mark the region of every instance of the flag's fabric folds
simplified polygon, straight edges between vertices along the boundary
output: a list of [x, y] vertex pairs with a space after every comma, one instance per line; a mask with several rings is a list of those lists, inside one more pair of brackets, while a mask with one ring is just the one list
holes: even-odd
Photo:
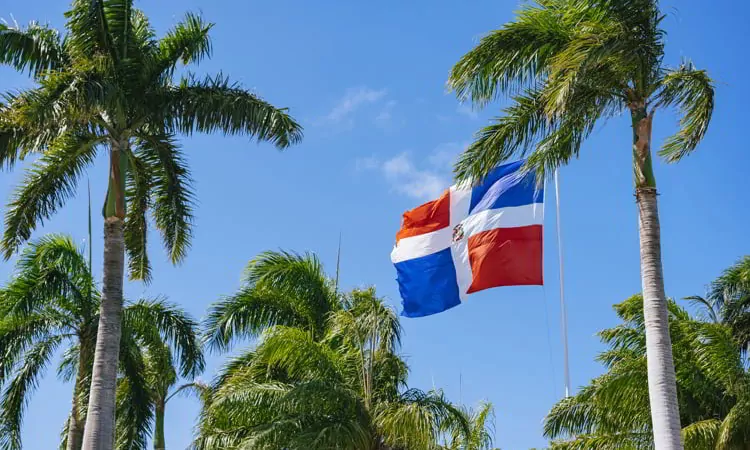
[[452, 186], [439, 198], [405, 213], [391, 257], [397, 271], [397, 278], [403, 303], [403, 316], [418, 317], [438, 313], [460, 304], [469, 294], [493, 287], [517, 285], [543, 285], [542, 254], [543, 190], [536, 188], [534, 173], [521, 172], [522, 160], [498, 167], [477, 186]]

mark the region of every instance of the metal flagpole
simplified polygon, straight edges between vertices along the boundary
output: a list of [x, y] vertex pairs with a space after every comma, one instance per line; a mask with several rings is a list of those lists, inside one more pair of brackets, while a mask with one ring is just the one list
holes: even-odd
[[556, 202], [556, 223], [559, 265], [560, 295], [560, 310], [561, 330], [563, 346], [564, 367], [565, 397], [569, 397], [571, 392], [569, 366], [568, 339], [568, 330], [567, 311], [564, 296], [564, 269], [563, 246], [561, 232], [560, 194], [559, 187], [559, 179], [558, 170], [556, 169], [554, 174]]

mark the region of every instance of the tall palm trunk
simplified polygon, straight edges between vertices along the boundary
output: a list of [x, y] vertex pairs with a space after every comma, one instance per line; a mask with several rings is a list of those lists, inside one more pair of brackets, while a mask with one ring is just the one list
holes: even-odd
[[655, 447], [656, 450], [682, 450], [680, 421], [677, 397], [676, 380], [668, 322], [667, 302], [664, 285], [661, 255], [660, 230], [657, 201], [657, 193], [651, 158], [651, 142], [652, 114], [647, 114], [645, 104], [632, 108], [634, 166], [637, 204], [639, 215], [640, 256], [647, 354], [647, 368], [650, 404]]
[[84, 343], [85, 337], [79, 338], [80, 346], [78, 366], [76, 376], [72, 404], [72, 408], [68, 426], [67, 443], [66, 450], [81, 450], [83, 437], [84, 425], [80, 412], [81, 404], [81, 395], [86, 386], [83, 384], [88, 371], [87, 362], [91, 360], [87, 357], [91, 354], [85, 351], [86, 347]]
[[88, 410], [84, 435], [83, 450], [113, 450], [115, 436], [115, 407], [116, 381], [121, 333], [121, 321], [123, 301], [124, 257], [124, 220], [125, 214], [124, 191], [124, 177], [122, 161], [126, 148], [126, 142], [118, 141], [113, 143], [110, 155], [110, 171], [108, 199], [105, 208], [104, 241], [104, 262], [102, 295]]
[[164, 399], [160, 398], [157, 403], [155, 407], [155, 421], [154, 436], [153, 440], [154, 450], [165, 450], [165, 431], [164, 426], [165, 412], [165, 408], [166, 404]]

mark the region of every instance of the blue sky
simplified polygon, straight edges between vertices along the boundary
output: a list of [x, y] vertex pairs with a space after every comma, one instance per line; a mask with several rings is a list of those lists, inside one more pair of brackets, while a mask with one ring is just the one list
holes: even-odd
[[[284, 153], [241, 137], [195, 136], [182, 142], [195, 179], [198, 197], [193, 248], [183, 266], [171, 267], [155, 235], [150, 240], [155, 279], [151, 285], [127, 284], [127, 297], [165, 295], [200, 318], [210, 303], [236, 289], [246, 262], [264, 249], [315, 251], [333, 273], [339, 232], [343, 235], [341, 278], [345, 287], [372, 285], [395, 306], [400, 302], [389, 256], [402, 212], [425, 201], [450, 184], [450, 161], [501, 105], [477, 112], [461, 105], [444, 89], [448, 70], [484, 33], [511, 19], [518, 0], [340, 2], [291, 0], [253, 1], [162, 0], [138, 3], [161, 34], [187, 11], [199, 11], [213, 23], [214, 57], [197, 68], [198, 73], [222, 72], [279, 106], [286, 106], [305, 125], [305, 140]], [[676, 65], [686, 56], [717, 79], [716, 112], [707, 137], [697, 153], [678, 165], [657, 164], [667, 294], [677, 298], [700, 293], [721, 270], [750, 251], [747, 169], [750, 165], [745, 122], [750, 89], [746, 81], [749, 5], [729, 0], [663, 0], [667, 38], [667, 64]], [[563, 393], [554, 215], [550, 204], [547, 209], [545, 287], [500, 288], [473, 295], [469, 303], [433, 317], [403, 320], [405, 331], [403, 351], [411, 367], [410, 384], [420, 388], [442, 387], [452, 400], [473, 404], [485, 398], [496, 407], [496, 444], [506, 450], [544, 446], [540, 428], [544, 415]], [[639, 291], [637, 220], [632, 188], [629, 118], [623, 117], [601, 124], [583, 148], [582, 157], [561, 171], [563, 227], [569, 324], [572, 385], [580, 386], [602, 371], [593, 358], [602, 348], [594, 333], [617, 322], [610, 306]], [[57, 381], [51, 369], [35, 394], [25, 417], [24, 442], [29, 449], [54, 448], [69, 407], [73, 387]], [[24, 24], [33, 19], [62, 27], [66, 1], [39, 0], [32, 2], [0, 2], [0, 17]], [[189, 444], [198, 406], [193, 399], [176, 399], [167, 410], [167, 442], [170, 448], [184, 448]], [[62, 231], [83, 244], [86, 237], [85, 179], [79, 196], [34, 235]], [[106, 168], [102, 156], [89, 172], [96, 212], [104, 199]], [[676, 129], [676, 116], [666, 110], [657, 114], [653, 135], [658, 142]], [[0, 175], [0, 211], [23, 175], [21, 169]], [[0, 91], [29, 86], [27, 79], [0, 67]], [[102, 249], [101, 217], [94, 215], [94, 267], [99, 275]], [[203, 379], [209, 379], [225, 357], [213, 354]], [[0, 282], [7, 280], [13, 270], [12, 261], [0, 263]]]

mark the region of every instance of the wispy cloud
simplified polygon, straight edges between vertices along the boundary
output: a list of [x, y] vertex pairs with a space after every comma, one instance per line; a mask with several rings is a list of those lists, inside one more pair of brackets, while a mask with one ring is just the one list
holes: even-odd
[[452, 163], [466, 144], [449, 142], [439, 145], [421, 162], [417, 163], [409, 152], [404, 152], [383, 161], [375, 157], [360, 158], [355, 163], [356, 169], [379, 172], [388, 183], [393, 191], [420, 200], [428, 200], [436, 198], [451, 184], [451, 175]]
[[389, 128], [392, 122], [393, 118], [393, 110], [397, 103], [395, 100], [388, 100], [383, 106], [379, 114], [375, 117], [374, 121], [376, 125], [382, 128]]
[[435, 171], [417, 168], [408, 153], [402, 153], [386, 161], [382, 165], [382, 172], [395, 191], [408, 196], [419, 199], [430, 199], [435, 198], [448, 187], [448, 183], [449, 179]]
[[362, 107], [367, 105], [376, 103], [383, 99], [387, 93], [386, 89], [381, 89], [377, 90], [366, 87], [348, 88], [344, 95], [334, 106], [329, 113], [318, 120], [318, 124], [327, 124], [338, 125], [342, 124], [353, 125], [353, 115]]
[[459, 143], [461, 142], [449, 142], [438, 145], [428, 158], [428, 162], [435, 168], [443, 168], [447, 170], [452, 170], [452, 167], [460, 153], [468, 146], [467, 142]]

